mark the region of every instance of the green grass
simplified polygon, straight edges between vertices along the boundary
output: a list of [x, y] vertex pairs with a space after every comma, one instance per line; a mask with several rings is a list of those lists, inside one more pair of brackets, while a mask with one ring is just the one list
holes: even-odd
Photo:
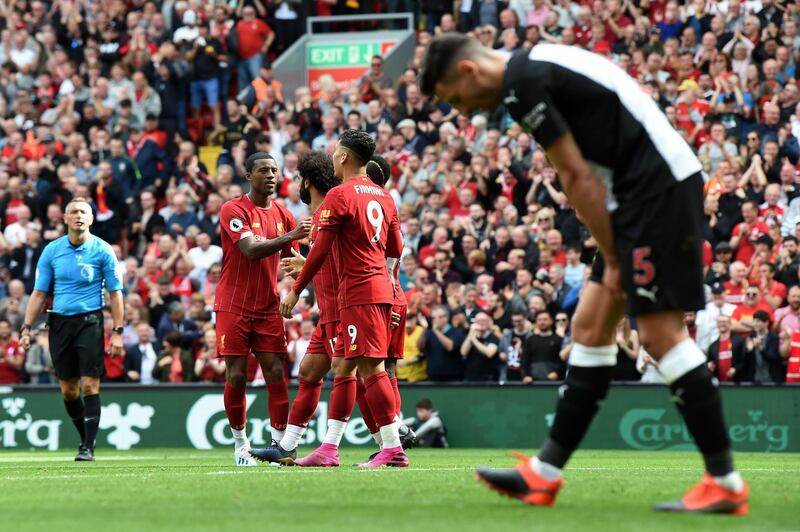
[[[751, 485], [751, 516], [744, 518], [721, 516], [673, 515], [655, 514], [649, 510], [655, 502], [679, 497], [685, 489], [700, 478], [700, 458], [693, 453], [584, 451], [577, 454], [566, 475], [567, 482], [555, 508], [531, 508], [493, 494], [474, 479], [475, 465], [512, 466], [515, 460], [499, 450], [411, 450], [412, 467], [408, 469], [375, 470], [278, 468], [274, 467], [237, 468], [232, 465], [232, 452], [165, 449], [120, 452], [99, 450], [97, 463], [83, 464], [72, 462], [72, 453], [10, 452], [0, 453], [0, 487], [3, 503], [0, 530], [90, 531], [95, 530], [235, 530], [244, 532], [265, 530], [307, 531], [416, 531], [579, 530], [583, 531], [732, 530], [784, 531], [800, 529], [800, 460], [797, 454], [737, 454], [738, 466]], [[345, 450], [342, 463], [349, 464], [364, 458], [365, 450]]]

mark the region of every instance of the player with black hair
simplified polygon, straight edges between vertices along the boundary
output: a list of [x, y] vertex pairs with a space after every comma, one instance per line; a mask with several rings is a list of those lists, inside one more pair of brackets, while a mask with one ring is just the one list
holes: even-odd
[[[417, 436], [404, 422], [401, 414], [402, 400], [396, 375], [397, 360], [402, 359], [404, 354], [405, 326], [407, 311], [407, 301], [399, 283], [399, 260], [395, 258], [388, 258], [387, 267], [394, 279], [395, 297], [392, 309], [393, 326], [390, 333], [388, 357], [385, 362], [385, 367], [394, 391], [396, 413], [395, 418], [398, 424], [401, 441], [404, 449], [412, 448], [417, 445]], [[367, 401], [363, 381], [358, 379], [356, 400], [366, 426], [380, 448], [382, 448], [382, 438]], [[385, 187], [391, 178], [391, 166], [383, 157], [374, 154], [368, 162], [365, 169], [368, 177], [377, 185]]]
[[749, 488], [735, 469], [718, 387], [706, 365], [706, 357], [689, 336], [683, 324], [683, 313], [705, 307], [702, 270], [703, 182], [699, 160], [650, 97], [646, 96], [634, 79], [606, 59], [576, 47], [546, 44], [507, 55], [486, 48], [467, 36], [449, 33], [434, 38], [424, 59], [420, 82], [422, 91], [447, 101], [465, 115], [479, 108], [491, 112], [502, 104], [526, 132], [534, 136], [558, 171], [565, 193], [599, 245], [604, 260], [597, 261], [573, 319], [573, 347], [569, 358], [570, 370], [560, 392], [554, 423], [537, 456], [520, 463], [516, 469], [479, 469], [478, 476], [493, 489], [533, 505], [552, 505], [562, 484], [562, 469], [579, 444], [607, 394], [617, 354], [613, 331], [624, 311], [636, 318], [644, 348], [656, 360], [672, 391], [674, 401], [703, 456], [707, 474], [680, 500], [656, 506], [657, 510], [684, 512], [714, 512], [746, 515]]
[[[337, 249], [333, 248], [312, 281], [319, 309], [319, 319], [299, 369], [298, 391], [291, 408], [286, 432], [279, 444], [265, 450], [252, 450], [253, 456], [260, 460], [289, 465], [335, 467], [339, 465], [338, 448], [351, 412], [353, 377], [348, 370], [343, 371], [344, 353], [337, 341], [339, 322], [337, 299], [339, 282]], [[320, 207], [329, 191], [342, 182], [335, 175], [331, 157], [323, 151], [317, 150], [308, 152], [301, 156], [298, 165], [301, 200], [310, 206], [313, 214], [309, 245], [312, 249], [318, 237], [322, 211]], [[323, 380], [332, 367], [334, 371], [334, 381], [329, 403], [328, 428], [322, 446], [307, 456], [296, 461], [296, 449], [318, 406]], [[294, 257], [281, 259], [281, 265], [285, 274], [298, 278], [306, 259], [294, 250]]]
[[226, 382], [224, 390], [225, 409], [234, 437], [234, 461], [237, 466], [255, 466], [256, 462], [250, 454], [250, 444], [246, 434], [246, 404], [247, 358], [251, 351], [257, 357], [267, 384], [270, 421], [273, 445], [282, 439], [287, 422], [289, 405], [288, 386], [283, 370], [287, 344], [283, 321], [278, 306], [277, 279], [279, 256], [291, 256], [291, 250], [297, 246], [296, 241], [305, 238], [310, 230], [310, 220], [305, 220], [296, 225], [293, 216], [281, 205], [270, 200], [277, 184], [278, 166], [274, 158], [266, 152], [256, 152], [247, 158], [245, 178], [250, 184], [250, 192], [227, 202], [221, 207], [220, 220], [223, 254], [221, 274], [215, 297], [216, 326], [218, 353], [224, 357], [226, 365]]
[[384, 448], [371, 461], [360, 465], [366, 467], [407, 467], [408, 460], [402, 448], [395, 416], [396, 412], [394, 393], [383, 363], [388, 355], [392, 305], [394, 301], [393, 281], [387, 270], [387, 257], [399, 258], [403, 247], [397, 211], [390, 195], [381, 187], [376, 186], [366, 175], [366, 166], [376, 146], [371, 136], [362, 130], [348, 129], [341, 134], [333, 155], [335, 176], [342, 178], [343, 184], [329, 191], [321, 207], [318, 236], [292, 289], [280, 304], [283, 317], [290, 317], [299, 295], [323, 264], [332, 249], [338, 252], [340, 337], [344, 351], [344, 366], [352, 369], [352, 398], [351, 409], [355, 402], [355, 369], [365, 378], [366, 397], [382, 437]]

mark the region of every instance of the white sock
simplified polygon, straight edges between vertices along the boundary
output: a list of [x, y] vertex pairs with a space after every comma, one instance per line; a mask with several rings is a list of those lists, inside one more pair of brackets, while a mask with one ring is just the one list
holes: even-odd
[[385, 426], [380, 427], [380, 433], [383, 443], [383, 449], [389, 449], [401, 447], [401, 445], [397, 421]]
[[306, 427], [299, 426], [288, 424], [285, 433], [279, 443], [281, 448], [288, 451], [294, 450], [306, 431]]
[[738, 472], [734, 471], [722, 477], [713, 477], [714, 481], [720, 486], [731, 491], [738, 492], [742, 490], [744, 486], [743, 480]]
[[275, 441], [276, 442], [281, 442], [285, 434], [285, 430], [278, 430], [273, 427], [270, 427], [271, 437], [271, 439]]
[[339, 446], [345, 430], [347, 422], [329, 419], [327, 430], [323, 443], [333, 445], [337, 447]]
[[237, 450], [250, 447], [250, 443], [247, 437], [246, 433], [246, 429], [237, 430], [232, 428], [232, 431], [234, 439], [235, 449]]
[[560, 479], [562, 475], [562, 469], [556, 467], [550, 464], [541, 461], [536, 457], [531, 457], [530, 462], [531, 468], [540, 476], [547, 480], [553, 480]]
[[409, 431], [409, 427], [405, 425], [405, 424], [402, 418], [398, 415], [396, 415], [394, 419], [398, 426], [398, 431], [401, 436], [406, 435]]
[[706, 363], [706, 357], [694, 341], [690, 337], [677, 344], [664, 355], [659, 362], [658, 369], [668, 384], [673, 383], [681, 377], [701, 365]]
[[383, 449], [383, 441], [380, 432], [376, 432], [371, 434], [375, 441], [378, 445], [380, 449]]

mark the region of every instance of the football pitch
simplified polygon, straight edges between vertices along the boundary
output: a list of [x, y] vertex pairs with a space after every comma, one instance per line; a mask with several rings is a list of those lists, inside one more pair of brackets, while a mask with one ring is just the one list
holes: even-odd
[[[650, 509], [654, 502], [676, 498], [701, 476], [700, 456], [686, 452], [656, 452], [582, 451], [575, 456], [566, 475], [566, 482], [555, 508], [531, 508], [497, 495], [475, 481], [475, 465], [513, 466], [515, 459], [498, 450], [410, 450], [410, 469], [361, 470], [351, 467], [312, 469], [268, 467], [234, 468], [231, 450], [204, 451], [169, 449], [118, 452], [100, 449], [97, 463], [72, 463], [74, 452], [3, 452], [0, 456], [0, 484], [4, 500], [0, 530], [53, 530], [64, 531], [111, 530], [205, 530], [382, 531], [609, 530], [643, 531], [668, 530], [742, 530], [779, 531], [800, 530], [800, 455], [737, 453], [737, 465], [751, 485], [750, 517], [655, 514]], [[344, 465], [366, 458], [365, 449], [343, 451]]]

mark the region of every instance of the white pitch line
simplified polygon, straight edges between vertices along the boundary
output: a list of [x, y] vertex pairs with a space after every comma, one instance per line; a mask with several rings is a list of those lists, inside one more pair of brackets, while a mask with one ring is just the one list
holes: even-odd
[[[0, 463], [31, 463], [54, 462], [69, 462], [74, 460], [72, 454], [66, 454], [55, 456], [44, 456], [43, 452], [41, 455], [19, 455], [17, 458], [12, 455], [0, 456]], [[162, 457], [157, 455], [135, 455], [113, 456], [103, 456], [102, 453], [96, 457], [98, 462], [115, 461], [165, 461], [174, 459], [168, 453]], [[212, 454], [206, 455], [199, 454], [182, 456], [179, 459], [196, 459], [209, 458]]]

